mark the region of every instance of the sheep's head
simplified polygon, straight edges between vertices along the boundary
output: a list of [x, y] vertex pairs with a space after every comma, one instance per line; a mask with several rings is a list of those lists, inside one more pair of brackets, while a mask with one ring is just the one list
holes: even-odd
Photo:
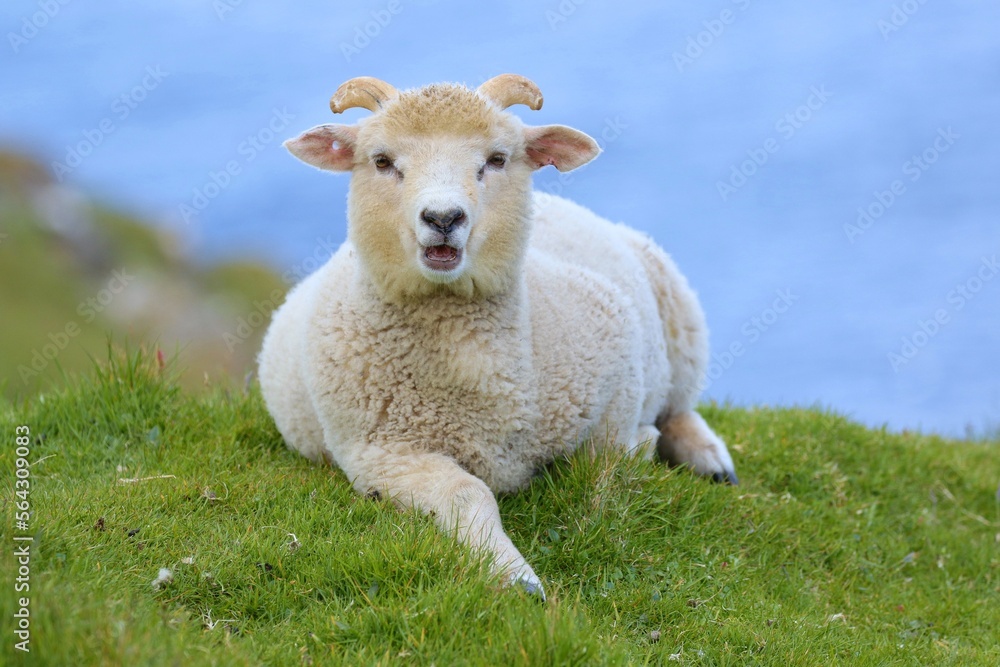
[[525, 78], [507, 74], [491, 79], [475, 90], [454, 84], [437, 84], [401, 93], [385, 82], [363, 76], [343, 84], [330, 101], [335, 114], [352, 107], [364, 107], [375, 113], [354, 125], [319, 125], [284, 144], [295, 156], [320, 169], [352, 172], [348, 207], [349, 237], [383, 298], [395, 301], [427, 296], [443, 289], [470, 297], [491, 296], [509, 289], [521, 269], [530, 232], [531, 172], [548, 164], [567, 172], [593, 159], [600, 151], [594, 139], [565, 125], [527, 126], [505, 109], [513, 104], [525, 104], [534, 110], [541, 107], [542, 97], [537, 87]]

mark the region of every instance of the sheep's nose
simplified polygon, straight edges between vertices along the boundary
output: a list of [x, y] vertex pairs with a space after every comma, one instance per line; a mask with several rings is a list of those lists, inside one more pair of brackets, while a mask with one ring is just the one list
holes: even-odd
[[446, 211], [436, 211], [428, 209], [424, 209], [421, 214], [421, 219], [428, 224], [438, 228], [442, 233], [447, 234], [451, 232], [454, 227], [462, 224], [466, 219], [466, 215], [464, 210], [460, 208], [454, 208]]

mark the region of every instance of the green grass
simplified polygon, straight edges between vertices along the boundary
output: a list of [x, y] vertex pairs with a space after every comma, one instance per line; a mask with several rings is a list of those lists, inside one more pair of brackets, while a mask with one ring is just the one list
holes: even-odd
[[[717, 486], [684, 472], [613, 455], [590, 458], [582, 453], [555, 465], [524, 493], [499, 500], [507, 531], [546, 584], [547, 604], [496, 585], [476, 558], [436, 531], [429, 520], [355, 495], [340, 472], [314, 465], [286, 450], [257, 393], [219, 387], [208, 396], [190, 396], [143, 354], [114, 355], [111, 363], [65, 388], [17, 406], [0, 402], [0, 465], [4, 472], [1, 616], [5, 619], [0, 663], [52, 665], [591, 665], [658, 664], [717, 665], [1000, 665], [1000, 444], [960, 442], [869, 429], [819, 410], [703, 407], [704, 416], [730, 444], [743, 485]], [[31, 427], [31, 655], [15, 652], [8, 622], [14, 612], [13, 506], [14, 428], [21, 423]], [[171, 569], [174, 579], [158, 590], [151, 584], [162, 566]], [[168, 477], [123, 484], [119, 478]]]

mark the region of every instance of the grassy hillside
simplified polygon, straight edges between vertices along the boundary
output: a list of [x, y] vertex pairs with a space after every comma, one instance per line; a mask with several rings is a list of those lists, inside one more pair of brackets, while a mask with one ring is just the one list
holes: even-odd
[[61, 371], [89, 368], [90, 356], [102, 357], [108, 334], [156, 343], [168, 351], [178, 351], [184, 372], [181, 381], [188, 390], [202, 387], [206, 375], [215, 381], [228, 376], [241, 379], [250, 370], [265, 327], [240, 327], [242, 321], [266, 316], [280, 302], [287, 287], [273, 270], [252, 262], [233, 261], [203, 267], [182, 253], [178, 239], [136, 218], [55, 183], [44, 168], [25, 156], [0, 151], [0, 308], [5, 326], [0, 327], [0, 391], [9, 397], [28, 396], [61, 380]]
[[[437, 532], [428, 520], [355, 495], [341, 473], [311, 464], [285, 449], [256, 391], [190, 396], [148, 355], [120, 356], [63, 391], [46, 393], [19, 407], [0, 402], [0, 467], [15, 471], [15, 426], [30, 427], [30, 565], [31, 661], [15, 651], [9, 631], [0, 650], [2, 664], [79, 665], [597, 665], [656, 664], [723, 665], [1000, 665], [1000, 444], [957, 442], [870, 430], [820, 410], [703, 408], [703, 413], [731, 445], [743, 485], [729, 488], [639, 460], [578, 456], [557, 464], [521, 495], [500, 499], [505, 526], [546, 584], [547, 604], [495, 585], [475, 559]], [[4, 474], [2, 570], [11, 588], [16, 565], [12, 554], [14, 474]], [[12, 619], [17, 599], [9, 590], [0, 597], [0, 616]], [[171, 578], [154, 587], [161, 568], [169, 568]]]

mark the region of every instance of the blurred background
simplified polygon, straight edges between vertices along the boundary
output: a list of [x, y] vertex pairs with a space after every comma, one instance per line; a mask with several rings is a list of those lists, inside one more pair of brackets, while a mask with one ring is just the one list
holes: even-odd
[[[373, 75], [402, 88], [448, 80], [475, 86], [498, 73], [517, 72], [534, 80], [546, 96], [543, 110], [513, 109], [530, 124], [565, 123], [599, 139], [604, 155], [577, 172], [538, 171], [535, 186], [647, 231], [671, 253], [700, 295], [711, 329], [714, 354], [707, 397], [739, 404], [822, 405], [873, 425], [976, 438], [1000, 426], [1000, 53], [1000, 5], [985, 2], [925, 0], [820, 0], [816, 2], [724, 0], [693, 4], [580, 0], [479, 3], [422, 0], [268, 3], [256, 0], [115, 1], [13, 0], [0, 8], [4, 39], [0, 49], [0, 381], [7, 396], [29, 396], [104, 354], [106, 336], [152, 341], [178, 358], [189, 388], [228, 378], [242, 386], [273, 308], [289, 287], [322, 263], [345, 237], [346, 177], [320, 173], [294, 160], [279, 144], [310, 126], [335, 120], [326, 105], [337, 84], [357, 75]], [[352, 122], [368, 112], [352, 109], [341, 122]]]

